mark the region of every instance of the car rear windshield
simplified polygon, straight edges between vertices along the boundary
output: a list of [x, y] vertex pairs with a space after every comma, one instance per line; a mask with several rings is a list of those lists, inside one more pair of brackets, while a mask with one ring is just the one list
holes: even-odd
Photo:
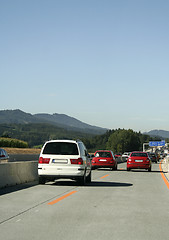
[[150, 153], [150, 157], [151, 156], [155, 157], [157, 155], [153, 154]]
[[95, 157], [101, 157], [110, 158], [111, 156], [110, 152], [97, 152], [95, 155]]
[[136, 156], [139, 157], [147, 157], [147, 154], [145, 153], [132, 153], [131, 156], [132, 157]]
[[52, 143], [47, 143], [45, 146], [44, 151], [43, 149], [43, 154], [65, 155], [79, 155], [78, 151], [77, 144], [73, 143], [63, 142], [50, 142]]

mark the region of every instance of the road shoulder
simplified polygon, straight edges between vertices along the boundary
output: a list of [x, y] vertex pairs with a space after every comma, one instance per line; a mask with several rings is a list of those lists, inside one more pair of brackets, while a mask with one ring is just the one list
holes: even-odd
[[162, 170], [165, 176], [169, 183], [169, 170], [168, 172], [169, 168], [169, 159], [168, 158], [164, 158], [166, 159], [163, 159], [161, 163], [160, 162]]

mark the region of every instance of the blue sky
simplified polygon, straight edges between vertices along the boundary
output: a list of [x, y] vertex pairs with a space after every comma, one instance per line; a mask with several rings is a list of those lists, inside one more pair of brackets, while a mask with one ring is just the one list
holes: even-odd
[[38, 113], [61, 113], [69, 115], [89, 124], [112, 129], [120, 128], [131, 129], [142, 132], [157, 129], [169, 130], [169, 0], [163, 0], [35, 0], [0, 0], [0, 77], [1, 83], [0, 110], [17, 109], [33, 114]]

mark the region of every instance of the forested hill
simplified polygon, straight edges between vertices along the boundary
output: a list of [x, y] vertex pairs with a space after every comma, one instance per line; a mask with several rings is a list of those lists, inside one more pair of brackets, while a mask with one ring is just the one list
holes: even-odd
[[91, 153], [98, 149], [111, 149], [115, 152], [119, 152], [123, 153], [125, 151], [142, 150], [143, 143], [157, 140], [161, 140], [162, 138], [156, 135], [163, 132], [155, 132], [155, 136], [151, 136], [152, 131], [146, 134], [137, 133], [130, 129], [127, 130], [123, 129], [109, 130], [102, 128], [97, 127], [86, 124], [72, 117], [62, 114], [37, 114], [33, 115], [19, 110], [5, 110], [0, 112], [0, 137], [5, 138], [12, 138], [21, 140], [27, 142], [29, 147], [33, 147], [41, 145], [46, 141], [50, 139], [81, 139], [85, 144], [87, 148]]
[[43, 123], [52, 125], [65, 129], [69, 131], [74, 131], [86, 133], [95, 134], [104, 134], [108, 129], [103, 128], [90, 125], [83, 122], [77, 119], [64, 114], [60, 114], [56, 113], [52, 114], [35, 114], [33, 115], [29, 113], [26, 113], [18, 109], [16, 110], [0, 110], [0, 124], [30, 124], [34, 123], [38, 124], [39, 123]]
[[157, 137], [159, 137], [164, 139], [168, 138], [169, 140], [169, 131], [161, 130], [152, 130], [148, 132], [143, 133], [148, 135], [150, 136]]

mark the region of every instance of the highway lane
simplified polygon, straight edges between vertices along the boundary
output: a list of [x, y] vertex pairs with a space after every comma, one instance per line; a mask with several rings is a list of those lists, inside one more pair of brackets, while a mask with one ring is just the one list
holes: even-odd
[[93, 170], [92, 183], [86, 186], [79, 186], [74, 182], [66, 180], [58, 181], [56, 183], [50, 182], [45, 185], [37, 185], [36, 183], [0, 190], [0, 235], [3, 240], [11, 240], [15, 239], [20, 240], [59, 239], [76, 239], [80, 240], [87, 239], [98, 239], [96, 240], [105, 239], [125, 240], [160, 239], [168, 239], [169, 235], [169, 191], [162, 179], [158, 164], [153, 164], [152, 172], [134, 170], [130, 172], [126, 172], [126, 163], [118, 164], [118, 171], [100, 170]]

